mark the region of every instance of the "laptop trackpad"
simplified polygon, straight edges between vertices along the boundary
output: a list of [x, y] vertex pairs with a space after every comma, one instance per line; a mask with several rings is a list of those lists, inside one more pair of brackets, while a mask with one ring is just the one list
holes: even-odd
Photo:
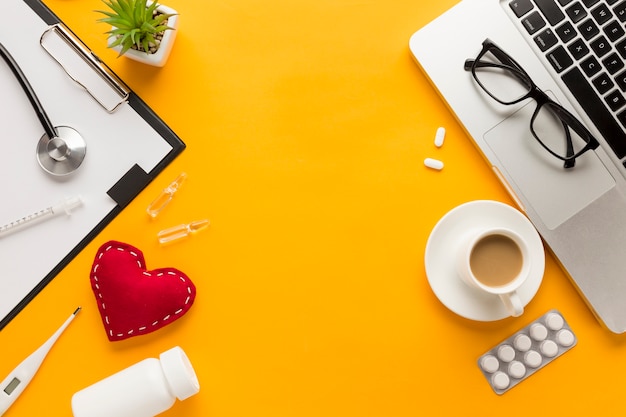
[[484, 139], [495, 155], [498, 161], [492, 161], [517, 191], [522, 193], [525, 200], [537, 213], [548, 229], [553, 230], [616, 185], [615, 181], [594, 152], [587, 152], [577, 159], [575, 168], [563, 169], [563, 162], [548, 153], [533, 136], [529, 128], [532, 115], [536, 107], [536, 103], [532, 101], [484, 134]]

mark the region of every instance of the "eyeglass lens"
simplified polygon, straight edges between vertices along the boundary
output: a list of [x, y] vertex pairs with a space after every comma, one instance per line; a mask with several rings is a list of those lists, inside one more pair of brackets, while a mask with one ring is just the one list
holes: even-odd
[[[503, 62], [488, 49], [478, 59], [474, 65], [473, 74], [482, 88], [494, 98], [504, 104], [512, 104], [527, 96], [533, 90], [533, 84], [529, 76], [508, 62]], [[588, 143], [565, 124], [552, 103], [548, 102], [537, 102], [537, 109], [531, 122], [531, 130], [544, 148], [555, 156], [564, 159], [568, 159], [582, 151]]]

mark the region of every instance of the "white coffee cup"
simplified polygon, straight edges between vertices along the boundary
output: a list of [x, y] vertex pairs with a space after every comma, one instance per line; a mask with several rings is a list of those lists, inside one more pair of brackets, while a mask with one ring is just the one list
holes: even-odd
[[511, 316], [518, 317], [524, 312], [524, 306], [517, 291], [529, 278], [531, 267], [530, 251], [527, 242], [518, 234], [509, 228], [490, 228], [486, 229], [480, 229], [466, 235], [458, 256], [458, 272], [462, 279], [469, 285], [486, 293], [498, 296]]

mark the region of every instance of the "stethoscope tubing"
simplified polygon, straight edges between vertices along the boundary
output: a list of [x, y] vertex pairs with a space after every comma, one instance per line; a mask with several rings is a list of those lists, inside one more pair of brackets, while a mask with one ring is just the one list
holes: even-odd
[[50, 120], [39, 100], [35, 92], [19, 66], [12, 56], [6, 49], [2, 43], [0, 43], [0, 55], [6, 62], [11, 70], [18, 80], [32, 105], [43, 128], [46, 134], [51, 139], [59, 136], [56, 129]]

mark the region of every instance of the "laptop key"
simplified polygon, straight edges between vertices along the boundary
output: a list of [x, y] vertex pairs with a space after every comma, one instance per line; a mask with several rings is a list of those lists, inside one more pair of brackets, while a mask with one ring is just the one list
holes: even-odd
[[534, 38], [535, 42], [543, 53], [552, 47], [557, 44], [558, 40], [552, 29], [549, 28], [542, 31], [536, 36]]
[[590, 77], [596, 74], [601, 70], [601, 66], [597, 60], [594, 56], [590, 56], [590, 57], [586, 59], [581, 63], [581, 67], [582, 69], [588, 77]]
[[597, 7], [590, 12], [598, 24], [602, 26], [612, 18], [612, 14], [609, 8], [604, 4], [602, 4]]
[[592, 81], [593, 84], [601, 95], [605, 94], [613, 88], [614, 83], [606, 73], [602, 73]]
[[626, 135], [593, 88], [579, 69], [574, 67], [562, 75], [562, 80], [588, 116], [595, 124], [597, 129], [619, 159], [622, 159], [626, 154]]
[[598, 57], [602, 57], [611, 51], [612, 46], [606, 39], [604, 36], [600, 36], [592, 41], [590, 44], [591, 47]]
[[[621, 113], [618, 113], [617, 117], [620, 122], [624, 125], [626, 126], [626, 111], [622, 111]], [[623, 164], [626, 169], [626, 161], [624, 161]]]
[[567, 43], [576, 37], [577, 33], [575, 29], [570, 22], [565, 22], [565, 23], [555, 29], [556, 32], [563, 43]]
[[626, 71], [624, 71], [616, 76], [615, 79], [621, 91], [626, 92]]
[[538, 7], [542, 12], [550, 24], [553, 26], [562, 21], [565, 17], [565, 16], [560, 7], [556, 4], [554, 0], [534, 0]]
[[616, 91], [611, 92], [605, 99], [611, 110], [616, 111], [618, 110], [625, 105], [626, 105], [626, 99], [618, 90], [614, 90]]
[[625, 65], [623, 61], [617, 54], [618, 53], [613, 52], [605, 58], [602, 62], [604, 66], [608, 71], [612, 75], [616, 73], [622, 69]]
[[613, 8], [614, 12], [621, 22], [625, 22], [626, 20], [626, 1], [623, 1]]
[[591, 18], [587, 20], [578, 26], [579, 30], [582, 35], [586, 40], [590, 40], [591, 39], [599, 33], [599, 29], [595, 23]]
[[610, 41], [615, 42], [626, 34], [626, 31], [622, 27], [618, 21], [614, 20], [605, 26], [603, 30], [606, 35]]
[[539, 12], [535, 11], [522, 20], [522, 23], [530, 35], [535, 33], [539, 30], [546, 26], [546, 22], [542, 17]]
[[565, 10], [567, 14], [574, 23], [578, 23], [579, 22], [587, 16], [587, 12], [583, 5], [579, 2], [576, 2]]
[[569, 67], [573, 64], [573, 60], [567, 52], [563, 46], [559, 46], [551, 51], [546, 55], [549, 61], [557, 73], [560, 73]]
[[618, 42], [615, 46], [616, 49], [619, 54], [625, 59], [626, 59], [626, 40], [625, 40]]
[[569, 52], [571, 53], [575, 60], [580, 60], [589, 53], [589, 49], [583, 40], [579, 38], [575, 41], [571, 43], [568, 47]]
[[530, 0], [514, 0], [509, 3], [509, 6], [516, 16], [520, 18], [534, 8], [534, 7]]
[[590, 7], [597, 3], [600, 0], [582, 0], [585, 6]]

